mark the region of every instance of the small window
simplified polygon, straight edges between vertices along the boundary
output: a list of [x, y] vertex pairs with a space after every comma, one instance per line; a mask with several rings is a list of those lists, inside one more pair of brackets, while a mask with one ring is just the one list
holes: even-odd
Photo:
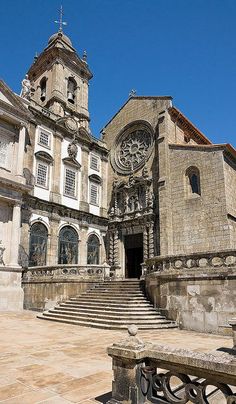
[[99, 171], [99, 158], [97, 156], [93, 155], [91, 155], [90, 164], [90, 168], [94, 170]]
[[76, 171], [72, 170], [73, 169], [66, 168], [65, 171], [65, 179], [64, 194], [71, 197], [75, 197], [76, 195]]
[[199, 171], [197, 167], [189, 167], [186, 172], [187, 183], [188, 193], [189, 195], [193, 195], [193, 194], [197, 195], [201, 195], [200, 182], [200, 175]]
[[38, 185], [42, 187], [47, 188], [48, 186], [48, 172], [49, 168], [48, 164], [47, 164], [43, 162], [39, 162], [37, 163], [36, 178], [36, 185]]
[[50, 147], [50, 133], [47, 131], [43, 129], [39, 129], [39, 138], [38, 143], [43, 146]]
[[99, 196], [98, 189], [99, 191], [98, 185], [94, 183], [90, 183], [90, 203], [94, 205], [98, 205], [98, 200]]

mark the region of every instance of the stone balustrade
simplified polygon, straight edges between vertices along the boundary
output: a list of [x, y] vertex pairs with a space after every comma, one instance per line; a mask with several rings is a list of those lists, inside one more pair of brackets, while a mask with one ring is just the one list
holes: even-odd
[[137, 327], [133, 325], [129, 327], [129, 337], [118, 343], [108, 348], [108, 354], [112, 357], [113, 363], [114, 380], [112, 386], [112, 397], [106, 404], [141, 404], [145, 403], [172, 404], [178, 404], [195, 403], [199, 404], [216, 403], [236, 404], [236, 360], [234, 349], [221, 349], [208, 353], [204, 353], [183, 349], [176, 349], [172, 347], [157, 345], [150, 343], [143, 343], [137, 336]]
[[72, 264], [68, 265], [43, 266], [31, 267], [23, 271], [23, 283], [32, 282], [32, 281], [43, 282], [52, 280], [53, 281], [60, 281], [63, 279], [67, 280], [71, 280], [76, 279], [76, 280], [83, 279], [83, 280], [88, 279], [92, 280], [93, 279], [100, 281], [110, 277], [110, 268], [107, 264], [99, 265], [89, 265], [85, 266], [81, 265]]
[[147, 260], [143, 269], [143, 275], [153, 272], [158, 272], [176, 270], [182, 270], [184, 269], [189, 270], [199, 268], [199, 269], [210, 268], [230, 268], [236, 266], [236, 250], [223, 250], [225, 251], [199, 253], [187, 254], [174, 255], [166, 256], [157, 256]]

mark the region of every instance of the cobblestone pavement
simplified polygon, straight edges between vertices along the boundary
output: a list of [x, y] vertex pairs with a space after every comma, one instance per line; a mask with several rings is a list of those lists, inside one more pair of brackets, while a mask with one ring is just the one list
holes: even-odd
[[[36, 319], [36, 312], [25, 311], [20, 313], [0, 313], [1, 328], [0, 339], [0, 402], [8, 404], [30, 404], [39, 403], [56, 404], [79, 403], [105, 403], [110, 396], [112, 379], [111, 360], [106, 353], [107, 346], [121, 339], [127, 334], [123, 331], [108, 331], [63, 324]], [[209, 351], [219, 347], [232, 347], [232, 338], [177, 330], [163, 330], [143, 331], [138, 334], [143, 340], [152, 341], [178, 347], [187, 348], [199, 351]]]

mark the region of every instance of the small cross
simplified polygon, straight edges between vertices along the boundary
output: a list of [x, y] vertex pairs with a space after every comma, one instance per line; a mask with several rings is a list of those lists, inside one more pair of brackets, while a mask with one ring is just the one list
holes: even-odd
[[63, 19], [63, 9], [62, 5], [61, 5], [59, 13], [60, 13], [59, 16], [59, 21], [55, 20], [54, 22], [58, 24], [59, 24], [59, 32], [63, 33], [61, 32], [63, 31], [62, 28], [63, 24], [64, 26], [67, 25], [67, 22], [64, 22]]
[[129, 98], [133, 97], [136, 95], [137, 91], [134, 89], [132, 89], [129, 94]]

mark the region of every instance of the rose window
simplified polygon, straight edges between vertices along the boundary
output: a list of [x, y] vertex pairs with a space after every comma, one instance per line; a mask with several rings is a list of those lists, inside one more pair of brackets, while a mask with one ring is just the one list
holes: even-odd
[[120, 135], [117, 140], [116, 147], [111, 157], [114, 168], [119, 172], [123, 174], [128, 174], [141, 168], [145, 163], [150, 154], [153, 141], [153, 137], [149, 127], [143, 124], [134, 126], [143, 126], [137, 129], [133, 128], [129, 128], [132, 130], [127, 130]]

